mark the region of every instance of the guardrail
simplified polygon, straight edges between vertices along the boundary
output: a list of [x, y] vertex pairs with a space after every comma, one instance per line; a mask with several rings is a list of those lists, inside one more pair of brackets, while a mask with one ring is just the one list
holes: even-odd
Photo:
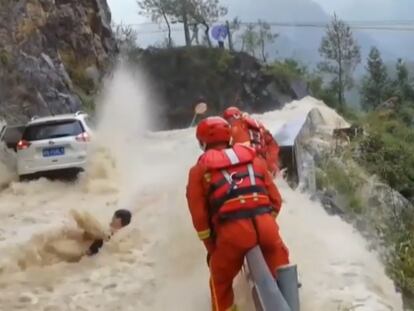
[[282, 294], [278, 286], [276, 281], [271, 274], [265, 261], [259, 246], [257, 246], [250, 251], [246, 256], [246, 261], [244, 268], [248, 282], [250, 284], [255, 305], [257, 311], [293, 311], [289, 306]]

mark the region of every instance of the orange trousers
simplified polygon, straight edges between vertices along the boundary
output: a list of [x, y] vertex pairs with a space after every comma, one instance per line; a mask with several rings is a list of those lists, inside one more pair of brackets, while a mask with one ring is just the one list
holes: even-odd
[[259, 244], [267, 264], [274, 276], [278, 267], [289, 264], [289, 253], [279, 234], [279, 229], [274, 218], [269, 213], [255, 218], [256, 225], [254, 225], [253, 219], [247, 219], [237, 220], [218, 225], [216, 229], [216, 250], [211, 254], [210, 267], [211, 274], [210, 283], [213, 311], [227, 311], [234, 310], [234, 303], [233, 280], [242, 268], [244, 258], [248, 251]]

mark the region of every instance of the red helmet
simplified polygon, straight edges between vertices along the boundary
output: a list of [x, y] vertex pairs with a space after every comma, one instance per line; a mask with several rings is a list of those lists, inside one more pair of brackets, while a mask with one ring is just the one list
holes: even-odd
[[231, 119], [232, 118], [238, 119], [241, 118], [242, 114], [242, 113], [238, 108], [233, 106], [226, 109], [223, 114], [223, 118], [227, 120]]
[[231, 139], [231, 129], [229, 123], [221, 117], [209, 117], [199, 122], [196, 132], [196, 136], [203, 150], [205, 150], [206, 146], [211, 144], [224, 143], [229, 143]]

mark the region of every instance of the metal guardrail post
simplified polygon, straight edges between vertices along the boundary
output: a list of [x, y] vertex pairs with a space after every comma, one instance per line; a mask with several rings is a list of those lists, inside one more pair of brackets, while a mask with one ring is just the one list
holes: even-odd
[[291, 311], [291, 310], [280, 291], [275, 280], [269, 270], [259, 246], [258, 246], [249, 251], [246, 257], [246, 270], [248, 270], [248, 276], [247, 276], [254, 285], [253, 290], [253, 298], [255, 301], [256, 307], [258, 311]]
[[277, 270], [277, 283], [280, 290], [282, 294], [292, 311], [300, 311], [299, 287], [298, 280], [297, 265], [288, 265], [283, 267], [282, 267]]

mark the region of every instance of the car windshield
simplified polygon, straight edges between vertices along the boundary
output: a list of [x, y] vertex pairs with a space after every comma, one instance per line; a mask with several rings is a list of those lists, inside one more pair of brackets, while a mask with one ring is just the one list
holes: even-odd
[[28, 141], [32, 141], [72, 136], [80, 135], [83, 131], [83, 128], [81, 124], [78, 120], [63, 120], [61, 121], [53, 121], [45, 123], [31, 125], [26, 128], [23, 135], [23, 139]]

